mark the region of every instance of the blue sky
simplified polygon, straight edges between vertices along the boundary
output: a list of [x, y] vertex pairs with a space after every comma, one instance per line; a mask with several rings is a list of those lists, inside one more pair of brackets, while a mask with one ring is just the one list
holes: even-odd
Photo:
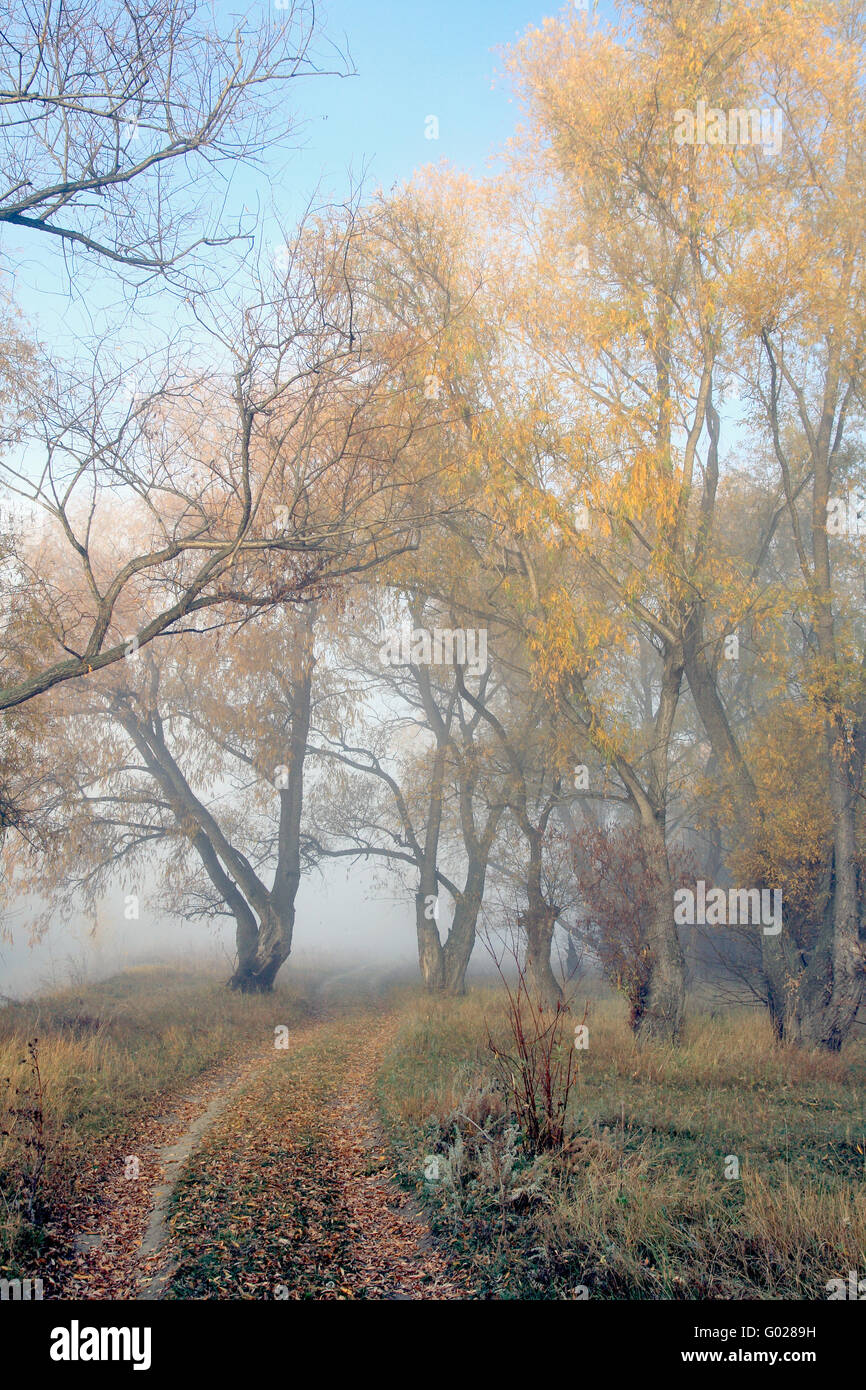
[[[326, 32], [338, 41], [345, 34], [359, 76], [343, 81], [322, 80], [307, 85], [303, 99], [311, 119], [303, 165], [314, 180], [317, 167], [340, 175], [348, 164], [370, 159], [374, 181], [388, 187], [428, 161], [444, 159], [482, 173], [488, 155], [505, 141], [513, 127], [517, 107], [510, 103], [507, 82], [492, 83], [502, 64], [498, 51], [559, 6], [559, 0], [546, 4], [533, 0], [369, 0], [328, 0], [320, 12]], [[439, 118], [439, 140], [425, 139], [425, 118], [432, 113]]]
[[[529, 28], [561, 8], [561, 0], [346, 0], [322, 0], [317, 7], [321, 32], [350, 54], [358, 75], [349, 78], [315, 77], [292, 83], [285, 96], [302, 119], [301, 148], [274, 149], [266, 154], [264, 170], [238, 169], [232, 179], [231, 206], [246, 204], [263, 212], [266, 245], [273, 238], [268, 223], [272, 213], [288, 228], [295, 223], [318, 188], [325, 199], [342, 200], [349, 187], [349, 170], [356, 180], [365, 169], [367, 192], [407, 179], [422, 165], [443, 160], [481, 175], [513, 130], [519, 112], [502, 72], [501, 50]], [[83, 305], [70, 303], [61, 257], [53, 238], [17, 235], [4, 228], [2, 248], [15, 268], [14, 297], [40, 336], [62, 352], [78, 334], [86, 332]], [[110, 277], [83, 280], [90, 308], [113, 291]], [[439, 119], [439, 139], [425, 138], [425, 122], [433, 114]], [[223, 0], [216, 0], [224, 18], [237, 11]], [[328, 62], [328, 48], [319, 40], [322, 62]]]

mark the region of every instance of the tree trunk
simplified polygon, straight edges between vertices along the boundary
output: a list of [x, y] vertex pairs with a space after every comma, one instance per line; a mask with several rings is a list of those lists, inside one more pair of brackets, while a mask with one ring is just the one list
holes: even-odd
[[[859, 771], [840, 728], [829, 725], [827, 732], [829, 789], [834, 822], [833, 869], [817, 912], [817, 937], [806, 953], [792, 937], [790, 924], [784, 924], [780, 936], [762, 936], [762, 960], [769, 1010], [776, 1038], [837, 1052], [850, 1030], [862, 999], [866, 958], [860, 937], [854, 812]], [[686, 668], [692, 693], [720, 765], [728, 769], [745, 833], [755, 833], [751, 812], [757, 805], [757, 793], [731, 733], [710, 670], [692, 655]]]
[[[832, 871], [811, 925], [817, 924], [817, 937], [796, 941], [794, 925], [784, 923], [780, 937], [762, 937], [762, 953], [769, 1006], [776, 1037], [837, 1052], [850, 1031], [863, 995], [866, 948], [860, 938], [860, 912], [856, 861], [855, 812], [862, 774], [862, 750], [857, 747], [864, 711], [831, 692], [836, 678], [841, 692], [847, 677], [840, 673], [835, 627], [833, 578], [827, 520], [835, 462], [842, 446], [841, 417], [836, 414], [843, 368], [841, 338], [836, 335], [829, 351], [820, 420], [808, 434], [813, 468], [810, 560], [789, 481], [779, 412], [780, 372], [768, 332], [762, 336], [770, 367], [769, 421], [785, 487], [787, 504], [803, 578], [813, 600], [814, 626], [830, 710], [825, 729], [829, 799], [833, 817]], [[723, 772], [728, 773], [744, 831], [754, 833], [752, 822], [761, 810], [752, 779], [727, 718], [714, 675], [705, 658], [703, 603], [698, 602], [691, 615], [685, 643], [687, 675], [695, 702]]]
[[562, 991], [551, 966], [551, 950], [557, 911], [546, 904], [542, 904], [523, 915], [520, 920], [526, 932], [525, 968], [527, 988], [533, 1001], [554, 1008], [562, 999]]
[[470, 861], [463, 890], [456, 903], [452, 922], [443, 951], [443, 987], [446, 993], [453, 995], [465, 994], [465, 976], [475, 943], [477, 920], [483, 897], [486, 874], [486, 859], [476, 859]]
[[228, 986], [243, 993], [266, 993], [272, 990], [277, 972], [290, 955], [295, 921], [295, 902], [301, 878], [300, 836], [303, 807], [305, 761], [311, 721], [312, 682], [315, 659], [313, 650], [315, 610], [312, 605], [306, 612], [297, 647], [293, 655], [288, 756], [286, 768], [286, 785], [279, 788], [280, 806], [276, 868], [272, 887], [259, 911], [259, 924], [254, 954], [242, 953], [240, 938], [238, 942], [238, 966]]
[[295, 916], [295, 901], [300, 881], [300, 829], [303, 804], [304, 769], [311, 715], [315, 607], [307, 608], [291, 663], [292, 680], [286, 784], [279, 783], [280, 811], [276, 868], [272, 887], [268, 889], [243, 853], [231, 842], [207, 806], [196, 795], [166, 744], [161, 717], [155, 708], [146, 719], [136, 715], [131, 708], [120, 708], [115, 717], [129, 734], [170, 803], [178, 823], [193, 823], [192, 842], [210, 879], [235, 917], [238, 963], [227, 986], [244, 993], [270, 992], [278, 971], [290, 954]]
[[566, 954], [566, 982], [570, 982], [579, 974], [581, 966], [581, 957], [577, 950], [574, 937], [570, 930], [567, 935]]
[[432, 915], [434, 904], [438, 902], [437, 894], [424, 891], [427, 886], [422, 880], [422, 888], [416, 895], [416, 925], [419, 965], [424, 986], [430, 992], [441, 991], [443, 984], [443, 952], [436, 919]]
[[851, 767], [842, 731], [838, 727], [828, 726], [827, 739], [831, 801], [834, 819], [834, 839], [830, 881], [813, 950], [789, 995], [790, 1005], [785, 1022], [784, 1035], [787, 1040], [838, 1052], [850, 1032], [862, 1000], [866, 965], [866, 948], [860, 940], [860, 918], [857, 876], [855, 810], [856, 796]]
[[466, 991], [465, 977], [476, 939], [477, 920], [483, 901], [490, 852], [504, 809], [503, 804], [489, 807], [486, 822], [480, 834], [476, 830], [473, 801], [477, 770], [474, 760], [470, 758], [468, 766], [463, 763], [459, 782], [461, 827], [468, 863], [463, 889], [456, 900], [452, 923], [444, 947], [444, 989], [448, 994], [461, 995]]
[[543, 831], [535, 830], [528, 838], [530, 852], [527, 879], [527, 911], [518, 920], [526, 934], [525, 969], [527, 988], [533, 1001], [554, 1008], [562, 999], [562, 990], [554, 974], [551, 963], [551, 951], [558, 909], [546, 901], [542, 888]]
[[651, 913], [646, 932], [647, 946], [650, 952], [650, 972], [641, 1012], [635, 1019], [635, 1033], [639, 1040], [678, 1041], [682, 1026], [685, 997], [685, 963], [674, 920], [674, 897], [663, 824], [648, 811], [641, 819], [641, 831], [647, 867], [651, 876]]
[[271, 992], [279, 969], [290, 954], [295, 910], [291, 908], [287, 916], [283, 917], [272, 911], [257, 932], [253, 950], [242, 949], [240, 930], [238, 944], [238, 964], [228, 983], [228, 987], [241, 993], [251, 994]]

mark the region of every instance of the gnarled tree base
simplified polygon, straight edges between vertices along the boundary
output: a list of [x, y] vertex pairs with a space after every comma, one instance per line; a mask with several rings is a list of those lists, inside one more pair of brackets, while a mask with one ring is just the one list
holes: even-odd
[[264, 962], [254, 962], [238, 966], [233, 975], [227, 983], [227, 987], [234, 991], [246, 994], [263, 994], [272, 992], [276, 975], [287, 956], [281, 956], [277, 959]]

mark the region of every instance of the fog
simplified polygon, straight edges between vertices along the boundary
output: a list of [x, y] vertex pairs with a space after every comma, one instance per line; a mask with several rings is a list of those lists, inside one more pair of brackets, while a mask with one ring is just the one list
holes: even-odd
[[[22, 998], [48, 988], [104, 978], [128, 966], [151, 962], [208, 962], [230, 975], [234, 959], [234, 921], [226, 916], [208, 922], [175, 920], [149, 912], [144, 893], [138, 922], [124, 919], [124, 891], [119, 887], [103, 901], [96, 928], [83, 916], [72, 921], [53, 921], [40, 940], [29, 941], [29, 914], [23, 906], [5, 924], [5, 935], [0, 945], [0, 993]], [[295, 964], [316, 964], [327, 970], [348, 969], [364, 963], [384, 969], [417, 971], [413, 899], [408, 892], [401, 901], [399, 884], [386, 884], [364, 864], [348, 868], [330, 868], [303, 878], [299, 891], [292, 954], [278, 978], [285, 979]]]

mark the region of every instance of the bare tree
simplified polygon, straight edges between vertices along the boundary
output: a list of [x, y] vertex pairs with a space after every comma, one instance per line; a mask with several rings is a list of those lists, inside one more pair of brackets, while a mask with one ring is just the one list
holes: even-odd
[[[0, 477], [17, 505], [19, 524], [4, 557], [5, 616], [0, 644], [0, 710], [15, 707], [63, 682], [105, 668], [206, 609], [257, 609], [318, 595], [347, 575], [370, 568], [414, 545], [416, 470], [428, 468], [423, 448], [423, 400], [401, 378], [398, 364], [379, 360], [374, 333], [358, 343], [358, 304], [345, 277], [348, 231], [324, 227], [322, 218], [299, 234], [287, 272], [214, 329], [214, 342], [230, 363], [228, 369], [200, 371], [170, 363], [161, 384], [131, 405], [119, 399], [120, 381], [106, 381], [97, 365], [86, 379], [72, 383], [58, 371], [49, 372], [29, 440], [0, 466]], [[30, 507], [43, 524], [21, 522], [21, 509]]]
[[[214, 204], [214, 166], [252, 159], [290, 134], [297, 122], [285, 99], [285, 85], [299, 76], [326, 71], [314, 54], [315, 10], [310, 0], [293, 0], [272, 19], [268, 6], [227, 23], [216, 6], [196, 0], [149, 0], [143, 5], [99, 0], [1, 0], [0, 19], [0, 223], [58, 241], [68, 253], [81, 252], [135, 280], [173, 272], [197, 247], [210, 248], [240, 234], [208, 215], [202, 193]], [[335, 70], [346, 74], [346, 65], [337, 53]]]
[[156, 871], [161, 887], [154, 899], [175, 917], [235, 920], [237, 964], [229, 985], [244, 993], [268, 992], [292, 947], [296, 897], [306, 856], [301, 837], [304, 764], [313, 706], [315, 604], [296, 613], [264, 614], [259, 620], [158, 644], [88, 681], [71, 683], [47, 697], [50, 718], [37, 722], [29, 709], [12, 718], [41, 778], [35, 845], [11, 835], [4, 859], [8, 887], [29, 887], [47, 903], [35, 920], [36, 929], [59, 913], [99, 912], [106, 891], [120, 880], [139, 894], [143, 877]]
[[[320, 734], [312, 751], [327, 767], [316, 819], [316, 851], [325, 857], [374, 860], [399, 870], [412, 867], [419, 966], [427, 990], [463, 994], [467, 967], [474, 948], [489, 856], [505, 806], [484, 750], [479, 744], [479, 717], [465, 708], [457, 693], [457, 672], [453, 665], [412, 660], [383, 662], [381, 647], [393, 645], [391, 637], [377, 645], [357, 624], [343, 657], [347, 688], [353, 686], [352, 716], [330, 735]], [[414, 624], [445, 622], [439, 607], [415, 599], [410, 609]], [[451, 924], [440, 929], [441, 887], [454, 904]], [[483, 700], [491, 677], [488, 670], [477, 679], [479, 697]], [[341, 778], [331, 775], [338, 764]]]

